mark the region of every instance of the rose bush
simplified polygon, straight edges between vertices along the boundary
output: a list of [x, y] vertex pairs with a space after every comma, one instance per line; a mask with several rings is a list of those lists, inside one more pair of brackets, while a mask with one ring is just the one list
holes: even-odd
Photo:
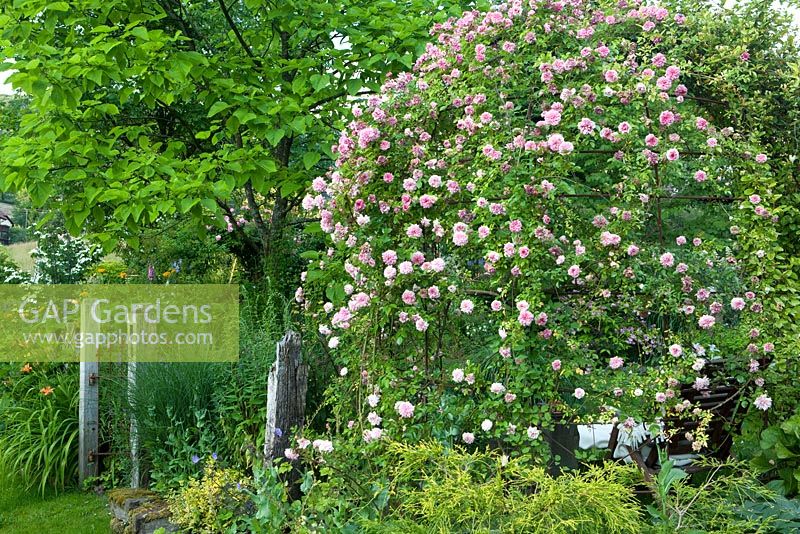
[[[466, 442], [506, 444], [526, 453], [555, 414], [586, 422], [618, 418], [649, 422], [668, 415], [704, 419], [680, 394], [681, 383], [705, 392], [719, 382], [734, 383], [746, 392], [742, 400], [766, 411], [772, 405], [763, 375], [777, 345], [761, 313], [769, 296], [758, 279], [775, 238], [770, 163], [747, 131], [718, 128], [680, 80], [696, 66], [672, 53], [686, 17], [637, 2], [511, 2], [486, 13], [472, 11], [433, 28], [431, 41], [411, 72], [390, 77], [379, 94], [353, 106], [355, 118], [334, 147], [337, 167], [315, 181], [303, 207], [319, 213], [321, 229], [331, 237], [327, 254], [309, 253], [310, 263], [296, 297], [314, 316], [338, 367], [349, 369], [331, 387], [336, 422], [371, 444], [377, 435], [413, 440], [429, 437]], [[680, 201], [730, 202], [724, 234], [709, 224], [690, 236], [678, 233], [668, 219]], [[706, 446], [704, 435], [697, 433], [696, 451]]]

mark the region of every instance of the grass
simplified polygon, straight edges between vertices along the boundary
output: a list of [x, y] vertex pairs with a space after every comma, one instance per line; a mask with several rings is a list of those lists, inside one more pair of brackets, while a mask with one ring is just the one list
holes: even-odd
[[37, 493], [27, 493], [23, 490], [0, 481], [0, 533], [29, 534], [51, 533], [66, 534], [79, 534], [106, 533], [110, 532], [110, 516], [107, 510], [105, 498], [94, 494], [71, 491], [57, 495], [49, 494], [43, 497]]
[[[10, 257], [22, 272], [32, 273], [34, 268], [34, 260], [29, 253], [37, 246], [37, 241], [29, 241], [25, 242], [15, 243], [5, 246]], [[109, 254], [103, 257], [102, 261], [107, 262], [121, 261], [121, 257], [115, 254]]]
[[21, 271], [30, 273], [33, 271], [34, 263], [33, 259], [29, 253], [35, 248], [37, 241], [27, 241], [29, 242], [16, 243], [6, 246], [8, 252], [11, 259], [14, 261]]

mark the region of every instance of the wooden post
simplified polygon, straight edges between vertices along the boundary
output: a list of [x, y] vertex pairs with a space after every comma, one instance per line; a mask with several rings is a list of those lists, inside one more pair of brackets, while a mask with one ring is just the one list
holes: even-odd
[[[134, 413], [131, 410], [130, 431], [131, 472], [131, 488], [135, 489], [140, 487], [140, 466], [139, 449], [138, 424]], [[129, 404], [135, 389], [137, 364], [134, 360], [127, 363], [128, 392]]]
[[[79, 481], [81, 485], [88, 478], [98, 476], [98, 458], [97, 454], [99, 441], [98, 435], [99, 415], [99, 364], [97, 360], [96, 347], [83, 345], [80, 350], [79, 420]], [[81, 301], [81, 334], [97, 331], [97, 326], [91, 318], [87, 301]]]
[[[139, 451], [138, 424], [133, 410], [130, 410], [130, 431], [129, 442], [131, 458], [131, 488], [139, 488], [140, 484], [140, 466]], [[133, 398], [136, 385], [137, 364], [136, 359], [136, 346], [128, 342], [127, 383], [127, 393], [129, 406], [133, 403]], [[136, 331], [137, 323], [137, 319], [139, 315], [143, 315], [143, 311], [133, 316], [133, 321], [129, 322], [127, 331], [129, 338]]]
[[302, 355], [300, 334], [289, 330], [276, 347], [276, 360], [270, 370], [268, 378], [267, 407], [267, 417], [264, 452], [267, 463], [284, 456], [284, 451], [290, 443], [290, 430], [303, 425], [307, 389], [308, 369], [307, 365], [301, 363]]

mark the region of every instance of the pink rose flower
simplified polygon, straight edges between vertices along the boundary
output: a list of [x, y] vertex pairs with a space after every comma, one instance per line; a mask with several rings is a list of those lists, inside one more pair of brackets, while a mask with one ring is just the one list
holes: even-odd
[[407, 401], [397, 401], [394, 406], [395, 410], [401, 418], [410, 418], [414, 415], [415, 406]]

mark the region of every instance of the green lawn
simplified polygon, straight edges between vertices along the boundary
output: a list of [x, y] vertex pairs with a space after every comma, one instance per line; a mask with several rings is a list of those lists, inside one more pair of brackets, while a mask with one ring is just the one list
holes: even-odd
[[77, 534], [106, 533], [110, 532], [110, 516], [107, 510], [106, 499], [91, 493], [84, 493], [73, 491], [56, 495], [48, 495], [44, 497], [35, 493], [27, 493], [18, 488], [6, 486], [4, 482], [0, 481], [0, 533], [29, 534]]
[[36, 247], [36, 241], [28, 241], [30, 242], [16, 243], [6, 246], [6, 248], [11, 258], [17, 265], [21, 271], [31, 273], [34, 265], [33, 259], [30, 255], [31, 250]]
[[[32, 273], [34, 268], [34, 260], [29, 253], [37, 246], [37, 241], [29, 241], [25, 242], [15, 243], [4, 247], [7, 251], [10, 257], [22, 272]], [[102, 261], [107, 262], [121, 261], [120, 256], [113, 254], [109, 254], [103, 257]]]

